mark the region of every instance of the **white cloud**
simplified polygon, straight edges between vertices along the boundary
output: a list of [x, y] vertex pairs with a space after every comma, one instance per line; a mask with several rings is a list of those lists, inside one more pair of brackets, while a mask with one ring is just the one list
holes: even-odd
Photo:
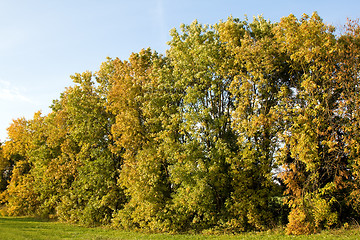
[[25, 102], [32, 103], [32, 101], [21, 92], [20, 89], [14, 86], [9, 82], [8, 81], [0, 80], [0, 99], [1, 101], [12, 102]]

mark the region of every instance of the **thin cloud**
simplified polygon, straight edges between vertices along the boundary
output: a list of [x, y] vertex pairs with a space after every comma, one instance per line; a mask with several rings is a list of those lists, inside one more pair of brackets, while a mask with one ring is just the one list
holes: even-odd
[[25, 102], [32, 103], [32, 101], [22, 93], [21, 92], [17, 87], [11, 85], [11, 83], [7, 81], [1, 80], [0, 81], [0, 99], [1, 101], [14, 102]]

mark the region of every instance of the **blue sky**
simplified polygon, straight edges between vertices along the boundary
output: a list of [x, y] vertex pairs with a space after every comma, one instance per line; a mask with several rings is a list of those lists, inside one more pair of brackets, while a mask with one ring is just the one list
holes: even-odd
[[73, 85], [69, 77], [76, 72], [96, 71], [100, 65], [107, 57], [127, 59], [131, 53], [149, 47], [163, 54], [167, 48], [166, 42], [170, 40], [169, 31], [174, 27], [178, 28], [181, 23], [189, 24], [195, 19], [204, 24], [213, 24], [231, 15], [243, 19], [246, 14], [249, 18], [262, 14], [265, 18], [275, 22], [292, 13], [299, 17], [304, 13], [310, 14], [316, 10], [326, 23], [339, 27], [345, 24], [347, 17], [355, 19], [360, 17], [360, 1], [304, 0], [300, 1], [288, 0], [280, 1], [230, 0], [213, 1], [209, 0], [61, 0], [0, 0], [0, 141], [4, 141], [7, 135], [6, 130], [12, 120], [20, 117], [31, 118], [36, 111], [41, 110], [44, 114], [48, 114], [52, 100], [57, 99], [67, 86]]

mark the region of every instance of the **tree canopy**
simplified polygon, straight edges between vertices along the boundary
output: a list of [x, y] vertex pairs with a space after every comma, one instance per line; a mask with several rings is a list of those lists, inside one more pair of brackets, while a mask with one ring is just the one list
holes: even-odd
[[232, 232], [269, 229], [285, 224], [287, 234], [308, 234], [360, 220], [360, 90], [360, 27], [357, 21], [349, 20], [340, 35], [333, 26], [325, 24], [316, 12], [312, 16], [304, 15], [299, 19], [292, 15], [273, 23], [260, 16], [250, 21], [231, 17], [212, 25], [204, 25], [196, 21], [172, 30], [168, 50], [164, 56], [148, 48], [132, 54], [128, 60], [107, 59], [97, 72], [76, 73], [72, 77], [74, 85], [67, 88], [51, 106], [51, 112], [45, 116], [37, 111], [32, 119], [15, 119], [8, 129], [8, 140], [0, 145], [0, 190], [1, 212], [8, 215], [33, 215], [91, 226], [107, 224], [120, 228], [159, 232], [219, 230]]

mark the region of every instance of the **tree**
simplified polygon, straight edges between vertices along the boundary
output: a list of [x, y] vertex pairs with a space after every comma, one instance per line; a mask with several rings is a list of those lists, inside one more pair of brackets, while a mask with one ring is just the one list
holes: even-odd
[[275, 25], [260, 17], [254, 19], [252, 23], [231, 18], [220, 24], [221, 34], [221, 39], [226, 42], [228, 54], [234, 59], [234, 65], [232, 69], [234, 77], [230, 87], [231, 94], [235, 97], [235, 106], [232, 116], [232, 126], [237, 134], [238, 153], [230, 160], [233, 190], [229, 206], [230, 214], [228, 225], [236, 229], [244, 230], [253, 229], [263, 230], [277, 223], [275, 218], [280, 214], [275, 213], [277, 197], [281, 196], [280, 189], [273, 176], [275, 170], [278, 166], [276, 159], [279, 147], [278, 133], [281, 129], [281, 119], [277, 107], [279, 101], [281, 89], [289, 86], [288, 64], [286, 64], [287, 56], [280, 51], [273, 32]]
[[[55, 108], [59, 108], [59, 114], [65, 114], [67, 133], [63, 154], [64, 159], [73, 169], [73, 180], [70, 186], [61, 198], [61, 202], [57, 207], [57, 213], [61, 219], [68, 221], [79, 222], [86, 225], [95, 225], [101, 223], [109, 223], [113, 212], [122, 207], [124, 200], [122, 191], [117, 184], [118, 173], [121, 159], [113, 155], [110, 150], [110, 130], [113, 120], [113, 115], [105, 109], [106, 98], [102, 96], [104, 85], [97, 87], [93, 81], [93, 74], [89, 72], [72, 76], [75, 86], [67, 89], [61, 100]], [[100, 72], [109, 70], [105, 67]], [[105, 84], [105, 79], [101, 78], [103, 84]], [[104, 73], [102, 77], [107, 76]]]
[[359, 218], [360, 211], [358, 198], [359, 190], [359, 135], [359, 80], [360, 40], [360, 27], [358, 21], [354, 21], [348, 20], [347, 24], [344, 28], [345, 32], [338, 38], [337, 45], [338, 60], [336, 74], [337, 80], [337, 84], [335, 87], [340, 93], [338, 100], [338, 108], [336, 113], [342, 120], [342, 125], [341, 129], [343, 145], [342, 149], [348, 161], [348, 165], [346, 167], [346, 171], [342, 170], [340, 173], [344, 176], [336, 181], [342, 181], [343, 191], [348, 191], [346, 197], [342, 203], [343, 209], [340, 213], [344, 221], [352, 221]]
[[114, 219], [115, 225], [127, 228], [141, 228], [156, 231], [163, 231], [169, 228], [166, 211], [167, 204], [170, 199], [171, 187], [169, 180], [168, 160], [164, 142], [166, 141], [164, 121], [169, 121], [167, 114], [171, 113], [171, 98], [167, 89], [167, 82], [162, 83], [162, 74], [166, 74], [167, 69], [163, 69], [166, 63], [166, 59], [150, 49], [146, 49], [131, 55], [128, 61], [122, 61], [117, 58], [114, 62], [114, 75], [111, 79], [111, 86], [108, 101], [108, 109], [117, 117], [112, 129], [112, 137], [114, 141], [113, 153], [123, 156], [124, 163], [121, 169], [119, 183], [124, 188], [129, 200]]
[[299, 20], [292, 15], [281, 20], [276, 29], [276, 37], [282, 51], [289, 55], [291, 68], [289, 72], [293, 73], [294, 88], [292, 90], [292, 97], [283, 99], [283, 103], [289, 124], [283, 131], [284, 142], [283, 162], [286, 171], [281, 175], [287, 186], [286, 194], [289, 194], [288, 203], [291, 209], [287, 232], [295, 234], [308, 233], [324, 227], [328, 228], [338, 223], [344, 197], [342, 190], [348, 174], [347, 165], [347, 159], [344, 149], [343, 138], [342, 119], [337, 112], [341, 93], [337, 87], [337, 80], [335, 73], [338, 63], [336, 57], [336, 40], [333, 27], [325, 25], [320, 17], [315, 13], [310, 17], [305, 15]]
[[24, 118], [15, 119], [8, 129], [8, 136], [9, 140], [4, 144], [3, 151], [3, 162], [7, 169], [6, 176], [9, 180], [8, 186], [2, 194], [2, 201], [6, 203], [6, 207], [5, 211], [10, 215], [26, 215], [33, 214], [41, 203], [39, 200], [39, 194], [34, 189], [34, 178], [32, 174], [32, 168], [36, 163], [34, 157], [43, 139], [42, 129], [44, 125], [44, 117], [42, 117], [40, 112], [36, 112], [33, 120], [27, 120]]
[[173, 149], [172, 157], [174, 161], [171, 167], [170, 175], [174, 186], [173, 200], [175, 212], [174, 222], [182, 231], [189, 228], [198, 229], [203, 229], [215, 226], [225, 219], [226, 213], [226, 202], [232, 190], [228, 159], [236, 150], [234, 133], [231, 127], [231, 113], [233, 106], [233, 98], [228, 90], [232, 79], [228, 68], [222, 60], [227, 59], [224, 45], [219, 38], [219, 34], [213, 26], [201, 25], [196, 21], [189, 25], [182, 25], [180, 34], [175, 29], [171, 32], [172, 37], [168, 54], [173, 70], [174, 86], [181, 97], [181, 101], [177, 107], [180, 133], [174, 141], [178, 143], [178, 149]]

